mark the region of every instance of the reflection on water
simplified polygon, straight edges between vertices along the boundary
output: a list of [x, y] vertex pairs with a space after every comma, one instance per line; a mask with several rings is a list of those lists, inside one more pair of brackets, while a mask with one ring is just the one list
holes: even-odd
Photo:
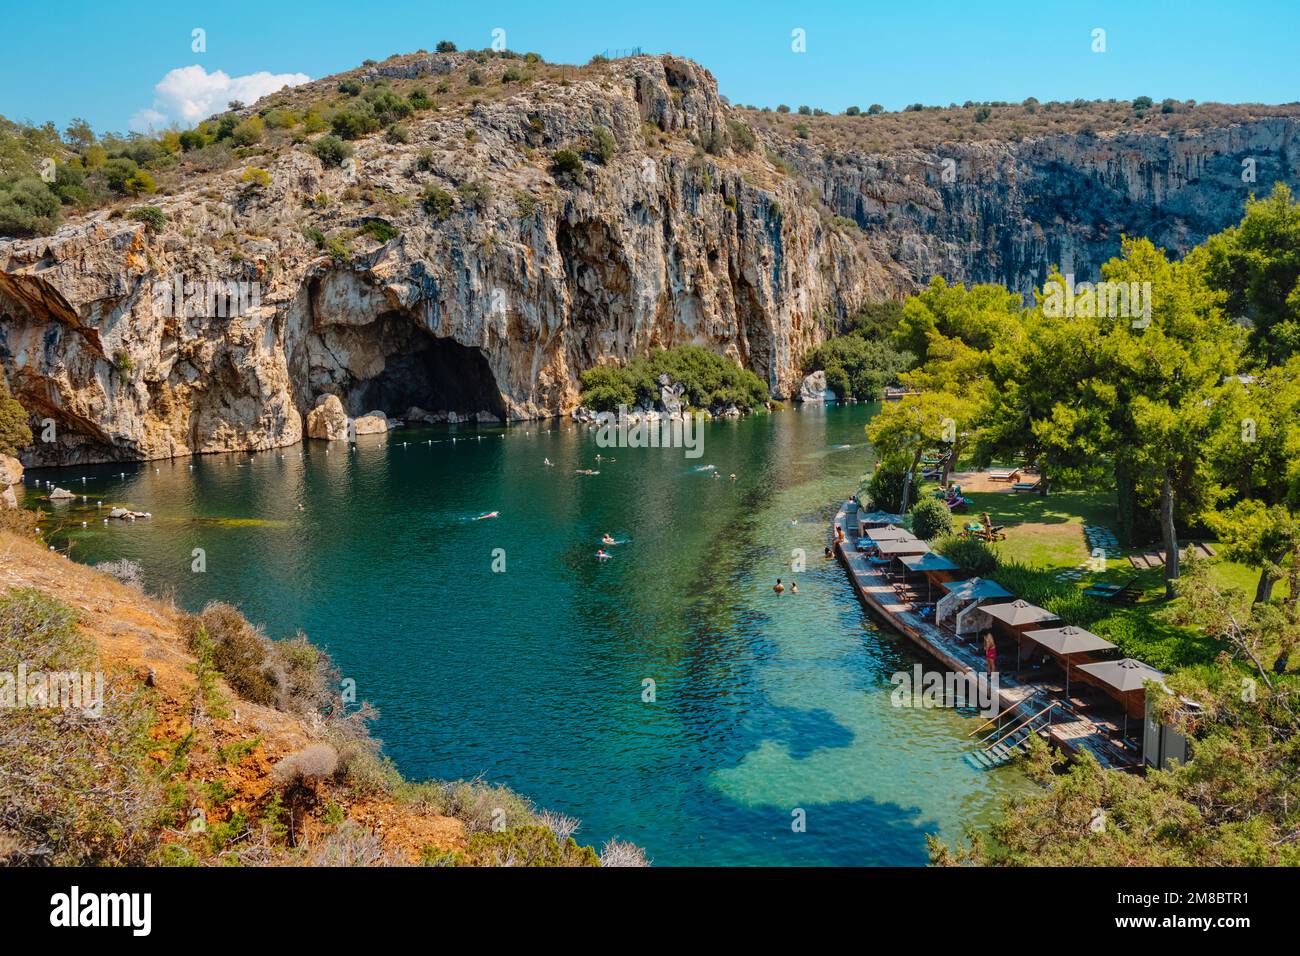
[[[77, 560], [138, 559], [150, 589], [174, 588], [178, 602], [193, 609], [214, 598], [234, 602], [275, 637], [303, 630], [327, 649], [382, 715], [376, 732], [408, 778], [485, 776], [508, 784], [541, 804], [583, 819], [582, 839], [597, 843], [614, 835], [643, 844], [659, 864], [921, 864], [927, 831], [957, 838], [964, 822], [982, 820], [1003, 794], [1025, 785], [1016, 771], [975, 772], [959, 757], [972, 723], [950, 712], [893, 709], [888, 675], [917, 661], [909, 644], [866, 618], [838, 567], [822, 559], [827, 520], [870, 463], [862, 432], [873, 406], [795, 410], [706, 426], [703, 459], [687, 460], [680, 449], [597, 449], [592, 431], [565, 423], [536, 423], [499, 430], [427, 429], [364, 437], [355, 447], [317, 442], [283, 450], [128, 466], [112, 465], [29, 472], [26, 503], [44, 493], [33, 482], [50, 479], [87, 499], [46, 507]], [[133, 524], [103, 520], [113, 504], [153, 513]], [[773, 594], [775, 578], [796, 579], [799, 594]], [[606, 562], [595, 559], [605, 533], [617, 539]], [[791, 832], [792, 812], [806, 811], [808, 832]], [[203, 549], [206, 572], [193, 573], [194, 549]], [[802, 551], [808, 568], [790, 573]], [[642, 699], [653, 680], [654, 702]]]

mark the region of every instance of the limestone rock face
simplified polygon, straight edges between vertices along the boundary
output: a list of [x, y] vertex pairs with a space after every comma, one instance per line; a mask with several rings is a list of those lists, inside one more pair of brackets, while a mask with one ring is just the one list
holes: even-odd
[[353, 419], [354, 434], [358, 435], [386, 433], [389, 429], [389, 424], [387, 416], [383, 411], [375, 410]]
[[309, 437], [328, 441], [347, 440], [349, 419], [340, 399], [335, 394], [322, 397], [318, 405], [309, 412], [307, 422], [307, 432]]
[[[827, 400], [828, 389], [825, 371], [818, 370], [805, 377], [799, 389], [799, 401], [807, 403], [820, 403]], [[833, 397], [833, 392], [829, 394]]]
[[[1268, 119], [1175, 135], [1126, 133], [953, 146], [957, 178], [949, 183], [938, 152], [844, 153], [762, 132], [751, 148], [732, 132], [746, 114], [728, 107], [707, 69], [667, 54], [615, 60], [563, 83], [540, 79], [495, 96], [411, 115], [409, 144], [388, 143], [382, 134], [355, 142], [354, 164], [326, 169], [304, 143], [257, 158], [271, 184], [241, 181], [246, 166], [189, 175], [171, 195], [148, 197], [167, 218], [154, 228], [108, 209], [73, 218], [50, 237], [0, 241], [0, 366], [34, 420], [54, 419], [58, 439], [23, 450], [26, 465], [132, 460], [294, 445], [306, 433], [339, 437], [340, 422], [374, 409], [392, 417], [414, 406], [438, 422], [516, 420], [570, 413], [578, 404], [580, 372], [599, 363], [623, 363], [656, 347], [700, 344], [754, 371], [778, 399], [800, 391], [803, 357], [865, 303], [904, 294], [937, 273], [955, 281], [1002, 281], [1024, 291], [1057, 262], [1089, 280], [1125, 234], [1148, 234], [1175, 253], [1239, 218], [1245, 194], [1239, 175], [1242, 155], [1257, 159], [1260, 183], [1295, 178], [1300, 152], [1293, 119]], [[585, 142], [597, 125], [611, 131], [618, 148], [605, 164], [587, 157], [576, 175], [551, 170], [554, 151]], [[463, 65], [464, 54], [428, 54], [376, 65], [374, 76], [433, 78]], [[428, 214], [419, 198], [431, 186], [454, 198], [445, 219]], [[315, 408], [321, 395], [337, 396], [327, 413]], [[308, 237], [319, 234], [335, 243], [326, 251]], [[320, 80], [322, 91], [334, 96], [337, 80]]]
[[18, 459], [8, 455], [0, 454], [0, 508], [14, 508], [18, 507], [16, 494], [13, 487], [21, 481], [24, 471], [22, 464]]

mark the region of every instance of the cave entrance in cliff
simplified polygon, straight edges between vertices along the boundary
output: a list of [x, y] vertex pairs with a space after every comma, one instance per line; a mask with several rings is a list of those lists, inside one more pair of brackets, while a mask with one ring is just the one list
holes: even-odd
[[381, 410], [391, 417], [403, 417], [409, 408], [416, 406], [428, 412], [454, 412], [467, 417], [486, 410], [504, 421], [506, 409], [492, 371], [480, 349], [462, 345], [453, 340], [425, 335], [402, 353], [387, 356], [384, 372], [357, 385], [352, 397], [356, 412]]

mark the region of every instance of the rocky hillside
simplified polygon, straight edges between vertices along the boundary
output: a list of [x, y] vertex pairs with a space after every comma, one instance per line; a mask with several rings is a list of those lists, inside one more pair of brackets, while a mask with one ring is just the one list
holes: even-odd
[[[672, 56], [645, 56], [573, 69], [461, 54], [415, 54], [289, 90], [237, 111], [236, 120], [281, 109], [343, 110], [357, 89], [433, 90], [431, 106], [402, 121], [402, 132], [361, 136], [341, 165], [317, 157], [318, 132], [238, 150], [236, 163], [217, 169], [189, 167], [159, 196], [82, 215], [48, 238], [0, 241], [0, 359], [16, 396], [55, 432], [24, 455], [27, 464], [160, 457], [291, 444], [303, 438], [307, 413], [332, 394], [351, 416], [373, 409], [400, 416], [412, 407], [483, 422], [555, 415], [576, 405], [579, 372], [594, 364], [623, 361], [652, 347], [701, 343], [753, 369], [778, 398], [797, 392], [803, 355], [864, 303], [906, 292], [936, 273], [955, 280], [997, 280], [1027, 291], [1053, 262], [1086, 276], [1117, 249], [1120, 233], [1146, 234], [1178, 250], [1237, 219], [1246, 194], [1241, 159], [1255, 159], [1259, 189], [1295, 175], [1294, 119], [1284, 107], [1224, 127], [1059, 133], [1030, 139], [874, 148], [830, 136], [846, 118], [782, 117], [729, 107], [706, 69]], [[219, 302], [193, 305], [206, 285], [233, 283]]]

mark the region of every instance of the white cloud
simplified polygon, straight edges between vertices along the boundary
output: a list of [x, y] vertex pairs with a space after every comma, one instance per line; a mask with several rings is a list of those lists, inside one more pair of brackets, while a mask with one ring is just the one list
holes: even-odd
[[249, 104], [264, 96], [287, 86], [293, 86], [308, 82], [311, 78], [301, 73], [273, 74], [265, 71], [233, 78], [221, 70], [208, 73], [202, 66], [193, 65], [169, 71], [154, 88], [155, 98], [152, 107], [140, 110], [131, 119], [130, 126], [133, 131], [146, 131], [163, 127], [175, 122], [192, 125], [205, 118], [226, 109], [229, 101], [236, 100]]

